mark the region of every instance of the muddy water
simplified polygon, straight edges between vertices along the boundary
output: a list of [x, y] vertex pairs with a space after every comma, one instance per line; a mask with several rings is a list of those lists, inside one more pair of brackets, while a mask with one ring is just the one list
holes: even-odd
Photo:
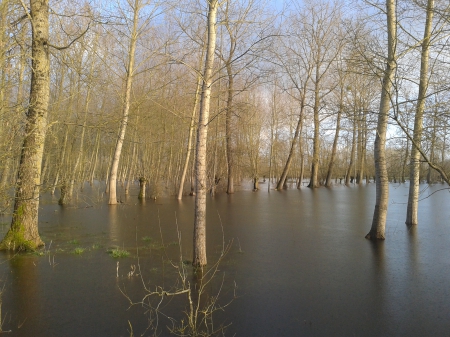
[[[208, 201], [208, 217], [207, 240], [209, 260], [215, 262], [222, 250], [222, 242], [234, 242], [219, 268], [216, 279], [208, 290], [213, 296], [224, 279], [219, 303], [226, 303], [233, 297], [235, 284], [237, 297], [215, 320], [215, 324], [230, 324], [226, 335], [247, 336], [446, 336], [450, 330], [450, 195], [447, 189], [425, 198], [443, 186], [439, 185], [428, 188], [424, 185], [420, 207], [419, 227], [408, 230], [404, 225], [407, 193], [407, 185], [391, 185], [386, 242], [372, 243], [363, 238], [370, 228], [375, 192], [374, 186], [321, 188], [314, 191], [307, 189], [267, 193], [263, 183], [259, 192], [240, 191], [230, 196], [220, 194]], [[182, 260], [190, 260], [192, 252], [193, 199], [188, 197], [181, 202], [168, 198], [137, 203], [137, 190], [119, 206], [107, 206], [102, 194], [103, 186], [86, 187], [78, 196], [78, 207], [61, 207], [56, 204], [56, 197], [43, 196], [40, 220], [40, 232], [47, 245], [45, 255], [14, 256], [4, 253], [0, 255], [0, 275], [2, 288], [2, 330], [12, 330], [11, 336], [130, 336], [130, 325], [135, 335], [151, 335], [146, 308], [139, 305], [130, 307], [124, 291], [136, 303], [146, 294], [144, 287], [162, 286], [168, 290], [175, 288], [177, 273], [167, 260], [178, 261], [181, 250]], [[183, 298], [164, 303], [160, 311], [179, 319], [186, 305]], [[115, 259], [106, 252], [115, 246], [130, 252], [130, 257]], [[162, 319], [159, 326], [162, 337], [168, 334]], [[129, 277], [133, 265], [142, 269]], [[74, 254], [76, 247], [85, 249], [81, 254]], [[181, 248], [178, 243], [177, 230], [181, 233]], [[4, 234], [9, 225], [3, 225], [0, 229]]]

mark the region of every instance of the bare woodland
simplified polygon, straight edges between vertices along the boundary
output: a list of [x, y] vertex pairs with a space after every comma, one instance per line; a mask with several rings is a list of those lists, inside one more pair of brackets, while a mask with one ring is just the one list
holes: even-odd
[[0, 189], [3, 213], [13, 212], [11, 228], [1, 245], [4, 250], [33, 249], [43, 244], [38, 233], [39, 193], [58, 194], [61, 206], [72, 203], [76, 192], [86, 183], [105, 183], [109, 206], [121, 202], [119, 189], [128, 193], [131, 183], [144, 185], [139, 198], [156, 198], [165, 195], [181, 198], [192, 196], [196, 198], [195, 219], [194, 265], [206, 265], [205, 236], [205, 212], [207, 194], [232, 193], [248, 180], [256, 192], [264, 180], [270, 189], [331, 187], [336, 184], [377, 184], [377, 196], [372, 227], [367, 238], [384, 240], [389, 183], [411, 182], [406, 225], [417, 225], [419, 182], [449, 184], [450, 163], [449, 158], [450, 116], [447, 105], [450, 82], [448, 61], [450, 18], [449, 3], [441, 0], [331, 1], [296, 0], [285, 4], [281, 1], [243, 0], [152, 1], [148, 0], [94, 1], [3, 0], [0, 5], [0, 157]]

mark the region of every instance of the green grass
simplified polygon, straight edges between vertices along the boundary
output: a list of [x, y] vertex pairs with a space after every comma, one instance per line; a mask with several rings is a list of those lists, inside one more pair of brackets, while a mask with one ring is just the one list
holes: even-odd
[[149, 242], [153, 240], [152, 238], [148, 236], [144, 236], [142, 239], [143, 241], [148, 242]]
[[95, 243], [92, 245], [92, 249], [97, 250], [95, 249], [100, 249], [102, 246], [99, 244]]
[[76, 239], [74, 239], [67, 242], [70, 244], [78, 245], [79, 243], [80, 242]]
[[128, 257], [130, 254], [131, 253], [123, 249], [117, 248], [115, 248], [107, 251], [110, 256], [114, 258], [119, 258]]
[[85, 250], [85, 248], [80, 247], [76, 247], [73, 252], [74, 254], [81, 255]]

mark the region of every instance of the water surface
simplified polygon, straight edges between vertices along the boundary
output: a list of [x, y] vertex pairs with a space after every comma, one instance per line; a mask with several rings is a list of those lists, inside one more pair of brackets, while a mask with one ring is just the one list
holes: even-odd
[[[428, 196], [444, 186], [424, 186], [420, 204], [419, 226], [409, 229], [404, 225], [408, 185], [391, 185], [386, 241], [375, 243], [363, 239], [370, 229], [376, 186], [323, 188], [267, 192], [261, 183], [261, 192], [239, 191], [233, 195], [219, 194], [208, 200], [207, 229], [207, 250], [210, 263], [216, 261], [222, 250], [222, 242], [233, 242], [216, 275], [218, 281], [209, 289], [213, 295], [223, 278], [221, 300], [224, 304], [232, 298], [235, 284], [237, 297], [216, 319], [217, 323], [231, 324], [226, 335], [247, 336], [403, 336], [448, 335], [450, 328], [450, 206], [450, 196], [447, 190]], [[138, 203], [136, 188], [122, 205], [108, 206], [101, 193], [102, 187], [98, 185], [79, 193], [78, 207], [61, 207], [56, 204], [57, 197], [43, 196], [40, 218], [40, 232], [47, 245], [45, 255], [12, 256], [6, 253], [1, 254], [0, 275], [3, 287], [2, 304], [2, 330], [12, 330], [11, 336], [130, 336], [130, 323], [136, 336], [147, 335], [148, 317], [141, 306], [130, 307], [120, 289], [134, 300], [139, 300], [145, 293], [144, 286], [162, 286], [169, 289], [175, 284], [176, 273], [166, 259], [178, 260], [179, 252], [177, 229], [181, 234], [182, 260], [191, 260], [192, 249], [193, 199], [189, 197], [180, 202], [169, 197]], [[175, 316], [185, 308], [184, 300], [175, 300], [164, 305], [163, 311]], [[130, 251], [130, 258], [113, 259], [105, 252], [111, 247], [119, 247]], [[133, 265], [141, 266], [142, 279], [136, 276], [127, 277]], [[72, 252], [78, 246], [86, 249], [79, 256]], [[162, 337], [169, 334], [161, 325]], [[0, 227], [4, 234], [8, 225]]]

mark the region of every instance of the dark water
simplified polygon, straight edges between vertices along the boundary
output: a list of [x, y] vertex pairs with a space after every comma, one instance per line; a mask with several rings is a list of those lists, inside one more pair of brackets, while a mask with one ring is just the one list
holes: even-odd
[[[209, 200], [207, 238], [209, 262], [216, 261], [222, 250], [222, 241], [234, 243], [220, 265], [216, 282], [207, 290], [214, 294], [224, 279], [219, 303], [226, 303], [232, 298], [235, 284], [237, 297], [216, 319], [215, 324], [231, 324], [225, 335], [255, 336], [449, 336], [450, 331], [450, 195], [447, 189], [425, 198], [444, 186], [422, 187], [424, 200], [420, 202], [419, 227], [407, 230], [405, 223], [407, 185], [391, 185], [386, 242], [373, 243], [363, 239], [370, 227], [374, 203], [375, 186], [321, 188], [314, 191], [307, 189], [267, 193], [263, 184], [261, 192], [240, 191], [230, 196], [221, 194]], [[167, 259], [178, 260], [177, 227], [181, 233], [182, 259], [190, 259], [192, 254], [193, 199], [188, 197], [181, 202], [168, 198], [137, 203], [137, 190], [124, 204], [111, 207], [102, 202], [101, 187], [90, 188], [79, 195], [79, 208], [61, 208], [48, 195], [43, 198], [40, 220], [40, 231], [47, 245], [47, 253], [43, 255], [12, 256], [5, 253], [1, 254], [0, 275], [2, 287], [2, 330], [11, 330], [10, 336], [130, 336], [130, 323], [136, 336], [147, 335], [148, 317], [141, 305], [131, 307], [120, 289], [137, 301], [145, 295], [144, 285], [153, 288], [158, 285], [171, 290], [176, 282], [176, 271], [167, 263]], [[185, 306], [183, 299], [164, 303], [162, 311], [179, 319]], [[114, 245], [130, 251], [130, 257], [115, 260], [105, 252]], [[140, 264], [142, 276], [126, 276], [132, 266]], [[86, 248], [82, 254], [73, 254], [75, 247]], [[161, 336], [169, 335], [161, 320]], [[3, 234], [9, 226], [5, 225], [1, 227]]]

